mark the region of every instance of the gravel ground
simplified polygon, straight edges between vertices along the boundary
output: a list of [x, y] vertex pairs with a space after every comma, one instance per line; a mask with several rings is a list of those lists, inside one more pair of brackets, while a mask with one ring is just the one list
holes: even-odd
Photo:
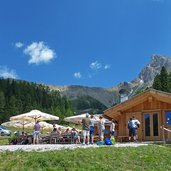
[[[45, 151], [60, 150], [67, 149], [84, 148], [98, 148], [103, 146], [104, 147], [106, 146], [104, 145], [95, 145], [97, 144], [91, 145], [74, 144], [40, 144], [38, 145], [4, 145], [0, 146], [0, 152], [9, 151], [15, 151], [19, 150], [26, 151], [40, 151], [38, 152]], [[146, 143], [117, 143], [114, 145], [109, 146], [112, 147], [136, 147], [140, 146], [149, 145]]]

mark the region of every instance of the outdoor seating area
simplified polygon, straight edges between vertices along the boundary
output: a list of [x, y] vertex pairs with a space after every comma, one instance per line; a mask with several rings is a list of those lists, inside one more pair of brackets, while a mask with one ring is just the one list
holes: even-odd
[[[83, 142], [83, 136], [80, 134], [79, 133], [80, 138], [80, 142], [78, 143], [74, 137], [75, 136], [71, 133], [67, 134], [65, 133], [61, 133], [63, 134], [51, 134], [41, 135], [39, 140], [39, 144], [77, 144], [77, 143], [79, 144]], [[26, 145], [33, 144], [33, 135], [18, 135], [20, 136], [15, 135], [17, 136], [8, 138], [8, 141], [9, 145]], [[94, 136], [94, 141], [95, 143], [99, 140], [99, 136], [97, 135]]]
[[[85, 144], [86, 141], [88, 145], [90, 143], [92, 144], [102, 140], [101, 137], [103, 137], [99, 134], [99, 130], [98, 126], [99, 122], [99, 117], [103, 116], [101, 115], [103, 114], [93, 115], [94, 126], [93, 129], [93, 138], [92, 136], [87, 134], [87, 136], [84, 135], [84, 130], [77, 129], [82, 127], [81, 121], [88, 116], [89, 117], [90, 117], [88, 113], [69, 117], [65, 119], [63, 119], [67, 122], [71, 122], [73, 126], [72, 127], [68, 127], [61, 125], [56, 124], [56, 120], [59, 120], [59, 117], [55, 116], [36, 110], [32, 110], [32, 111], [22, 114], [21, 114], [11, 117], [9, 122], [3, 123], [4, 126], [11, 127], [16, 127], [18, 131], [13, 131], [13, 132], [8, 140], [8, 144], [16, 145], [20, 145], [43, 144]], [[104, 136], [104, 140], [108, 137], [109, 139], [110, 135], [110, 125], [111, 125], [110, 121], [104, 118], [103, 120], [104, 122], [104, 128], [103, 132]], [[51, 122], [49, 123], [45, 121], [51, 120]], [[121, 141], [125, 141], [123, 140], [121, 139]], [[54, 124], [49, 124], [52, 123]]]
[[72, 134], [67, 134], [63, 133], [65, 134], [54, 134], [49, 136], [49, 143], [52, 144], [58, 144], [56, 143], [63, 144], [69, 144], [73, 143], [73, 138]]

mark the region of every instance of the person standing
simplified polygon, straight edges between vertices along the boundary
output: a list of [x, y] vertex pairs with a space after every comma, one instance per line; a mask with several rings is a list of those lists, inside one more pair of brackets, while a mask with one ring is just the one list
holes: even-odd
[[133, 128], [133, 124], [132, 119], [131, 117], [128, 122], [129, 136], [129, 141], [131, 141], [131, 137], [133, 136], [134, 141], [136, 139], [135, 136], [135, 132]]
[[93, 115], [91, 115], [90, 118], [90, 138], [91, 144], [94, 144], [94, 129], [95, 119]]
[[90, 128], [89, 130], [90, 125], [90, 121], [89, 114], [86, 114], [86, 118], [84, 118], [82, 119], [82, 123], [83, 137], [83, 145], [85, 145], [86, 141], [87, 138], [87, 145], [89, 145], [89, 132]]
[[137, 141], [137, 132], [138, 126], [140, 123], [138, 120], [133, 117], [134, 118], [130, 118], [130, 120], [128, 122], [129, 136], [129, 140], [130, 142], [132, 135], [133, 137], [133, 139], [136, 143]]
[[138, 129], [140, 125], [140, 123], [138, 119], [136, 119], [133, 115], [132, 120], [133, 124], [136, 129], [135, 130], [136, 134], [135, 132], [136, 136], [136, 142], [138, 138]]
[[100, 139], [102, 142], [104, 140], [104, 136], [105, 126], [105, 122], [102, 115], [101, 117], [100, 115], [99, 120], [99, 122], [98, 127]]
[[115, 133], [115, 120], [113, 118], [111, 121], [110, 129], [110, 133], [111, 139], [114, 139]]
[[41, 127], [39, 123], [39, 122], [38, 120], [34, 126], [33, 140], [33, 144], [39, 144], [40, 133], [40, 129]]

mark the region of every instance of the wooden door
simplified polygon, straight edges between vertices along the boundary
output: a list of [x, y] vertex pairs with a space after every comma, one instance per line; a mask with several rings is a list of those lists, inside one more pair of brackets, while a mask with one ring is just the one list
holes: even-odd
[[150, 141], [160, 140], [160, 127], [159, 123], [160, 117], [159, 112], [146, 112], [148, 113], [144, 113], [143, 116], [143, 126], [144, 140], [152, 140]]

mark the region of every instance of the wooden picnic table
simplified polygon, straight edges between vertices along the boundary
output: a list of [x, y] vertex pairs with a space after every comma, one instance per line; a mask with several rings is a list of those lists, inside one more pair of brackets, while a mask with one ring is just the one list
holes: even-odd
[[49, 139], [49, 143], [51, 144], [53, 143], [57, 144], [56, 143], [64, 144], [69, 143], [69, 144], [73, 143], [73, 137], [71, 133], [69, 134], [61, 133], [63, 134], [50, 134], [50, 135], [43, 138], [44, 139]]

